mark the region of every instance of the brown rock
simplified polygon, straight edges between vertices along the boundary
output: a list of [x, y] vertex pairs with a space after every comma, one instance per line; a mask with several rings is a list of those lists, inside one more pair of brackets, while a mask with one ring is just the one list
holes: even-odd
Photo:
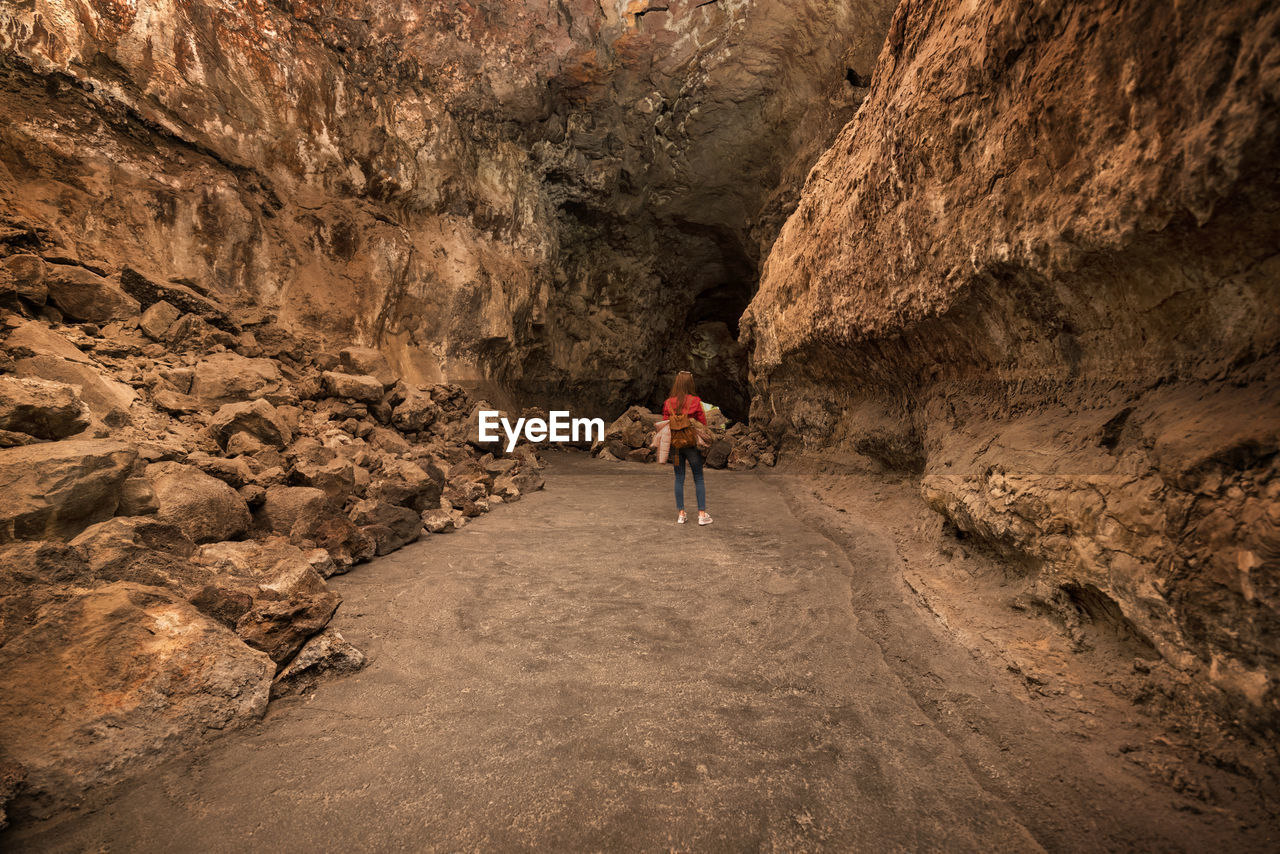
[[239, 538], [247, 532], [251, 519], [246, 504], [229, 485], [206, 474], [195, 467], [172, 462], [150, 464], [146, 470], [147, 477], [152, 481], [159, 506], [158, 518], [178, 525], [196, 544]]
[[148, 307], [142, 314], [139, 320], [139, 328], [150, 338], [157, 341], [165, 341], [168, 332], [173, 325], [181, 316], [181, 312], [168, 302], [161, 300]]
[[232, 335], [219, 329], [197, 315], [185, 314], [166, 331], [168, 348], [175, 351], [205, 354], [234, 348], [238, 340]]
[[0, 672], [5, 673], [5, 690], [0, 693], [0, 731], [4, 731], [7, 753], [27, 769], [26, 793], [36, 815], [50, 815], [89, 789], [102, 786], [170, 757], [176, 749], [197, 744], [211, 732], [224, 732], [263, 716], [275, 668], [267, 656], [246, 646], [238, 637], [179, 598], [158, 589], [122, 582], [89, 592], [47, 610], [35, 625], [0, 648]]
[[356, 502], [350, 510], [349, 517], [362, 531], [373, 539], [377, 556], [384, 555], [415, 541], [421, 536], [423, 525], [419, 512], [407, 507], [395, 505], [385, 501], [367, 499]]
[[421, 517], [424, 528], [431, 533], [447, 533], [455, 530], [454, 520], [451, 512], [443, 509], [432, 509], [423, 512]]
[[39, 610], [50, 602], [67, 600], [76, 586], [88, 586], [94, 578], [80, 550], [68, 544], [43, 541], [27, 541], [0, 545], [0, 647], [29, 628], [37, 619]]
[[322, 381], [326, 392], [333, 397], [356, 400], [368, 403], [375, 403], [381, 400], [384, 392], [382, 383], [375, 377], [339, 373], [326, 370], [322, 375]]
[[46, 264], [39, 256], [26, 253], [20, 253], [8, 257], [0, 262], [0, 295], [11, 294], [25, 299], [37, 304], [44, 304], [47, 298], [47, 288], [45, 284]]
[[274, 680], [271, 690], [272, 699], [311, 691], [322, 677], [332, 675], [343, 675], [355, 672], [363, 668], [367, 662], [367, 657], [333, 628], [327, 628], [309, 640]]
[[181, 312], [201, 318], [226, 333], [239, 334], [240, 329], [225, 311], [210, 299], [187, 285], [176, 282], [158, 282], [127, 266], [120, 272], [121, 289], [147, 308], [161, 301], [169, 303]]
[[280, 392], [284, 386], [284, 379], [277, 364], [270, 359], [250, 359], [234, 353], [218, 353], [200, 360], [195, 367], [190, 394], [206, 406], [215, 407], [227, 403], [260, 398]]
[[309, 487], [281, 486], [272, 486], [267, 489], [263, 505], [256, 515], [260, 523], [268, 530], [279, 534], [288, 535], [299, 517], [305, 515], [313, 515], [324, 511], [329, 505], [328, 497], [323, 490]]
[[110, 426], [122, 426], [129, 421], [129, 409], [138, 396], [134, 389], [109, 377], [104, 371], [82, 354], [76, 359], [68, 359], [49, 354], [38, 354], [30, 357], [21, 358], [15, 361], [15, 373], [20, 377], [48, 380], [79, 387], [79, 395], [93, 414]]
[[422, 431], [434, 423], [439, 413], [439, 407], [427, 392], [414, 388], [405, 390], [404, 398], [393, 410], [390, 421], [400, 430], [410, 432]]
[[715, 469], [722, 469], [727, 466], [734, 444], [730, 438], [722, 438], [715, 441], [707, 451], [705, 457], [705, 463], [707, 467]]
[[275, 407], [262, 398], [257, 400], [226, 404], [219, 408], [210, 420], [209, 425], [220, 444], [226, 447], [229, 437], [238, 432], [246, 432], [265, 445], [283, 449], [293, 439], [289, 428], [277, 414]]
[[136, 317], [140, 309], [138, 302], [127, 294], [116, 284], [82, 267], [55, 264], [47, 265], [47, 273], [44, 280], [50, 302], [57, 306], [67, 318], [98, 323], [114, 320]]
[[90, 525], [111, 517], [119, 504], [121, 488], [137, 456], [136, 450], [127, 444], [106, 440], [66, 440], [0, 450], [0, 493], [6, 497], [0, 504], [0, 542], [25, 539], [69, 538]]
[[177, 526], [151, 517], [118, 517], [90, 526], [70, 542], [85, 558], [96, 581], [127, 581], [170, 589], [180, 594], [206, 583], [208, 573], [192, 566], [189, 560], [195, 547], [190, 538]]
[[278, 666], [287, 662], [308, 639], [326, 626], [341, 602], [341, 598], [337, 593], [326, 592], [315, 594], [301, 594], [283, 600], [259, 601], [236, 622], [236, 632], [249, 646], [267, 653]]
[[390, 366], [384, 354], [375, 349], [360, 347], [348, 347], [339, 352], [339, 361], [343, 372], [349, 374], [375, 377], [386, 389], [394, 385], [400, 379]]
[[89, 426], [90, 414], [75, 387], [66, 384], [33, 379], [24, 379], [8, 376], [0, 376], [0, 429], [25, 433], [40, 439], [61, 439], [83, 431]]

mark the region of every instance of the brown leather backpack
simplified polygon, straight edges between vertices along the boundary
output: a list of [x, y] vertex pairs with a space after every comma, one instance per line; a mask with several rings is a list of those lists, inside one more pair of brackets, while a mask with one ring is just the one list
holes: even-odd
[[673, 449], [677, 449], [696, 446], [697, 435], [690, 418], [686, 412], [677, 412], [673, 410], [668, 421], [671, 437], [669, 446]]

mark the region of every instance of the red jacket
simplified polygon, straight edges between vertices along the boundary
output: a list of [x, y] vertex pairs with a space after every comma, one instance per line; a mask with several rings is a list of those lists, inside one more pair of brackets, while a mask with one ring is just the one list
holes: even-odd
[[[701, 399], [695, 395], [687, 395], [685, 403], [686, 414], [690, 417], [706, 425], [707, 421], [702, 405]], [[664, 403], [662, 413], [664, 418], [668, 418], [675, 410], [676, 406], [676, 398], [670, 397]]]

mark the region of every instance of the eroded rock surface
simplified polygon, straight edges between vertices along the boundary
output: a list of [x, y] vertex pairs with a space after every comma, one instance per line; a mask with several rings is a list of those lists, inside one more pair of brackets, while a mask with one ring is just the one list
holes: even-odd
[[746, 320], [756, 387], [752, 421], [775, 438], [825, 447], [921, 476], [925, 497], [960, 531], [1015, 559], [1032, 599], [1065, 621], [1096, 620], [1143, 639], [1183, 673], [1200, 698], [1268, 728], [1280, 719], [1280, 616], [1271, 586], [1277, 545], [1280, 400], [1276, 356], [1280, 335], [1276, 154], [1280, 147], [1280, 115], [1272, 94], [1280, 83], [1280, 10], [1261, 2], [1183, 4], [1175, 16], [1162, 4], [908, 2], [895, 15], [868, 101], [809, 175], [799, 207], [778, 236]]

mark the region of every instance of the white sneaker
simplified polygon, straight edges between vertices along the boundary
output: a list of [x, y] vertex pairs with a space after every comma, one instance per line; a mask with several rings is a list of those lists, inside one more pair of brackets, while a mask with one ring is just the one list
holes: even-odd
[[685, 524], [687, 520], [687, 516], [685, 511], [680, 511], [677, 520], [677, 524]]
[[699, 515], [698, 525], [707, 525], [712, 524], [713, 520], [708, 514], [704, 513]]

